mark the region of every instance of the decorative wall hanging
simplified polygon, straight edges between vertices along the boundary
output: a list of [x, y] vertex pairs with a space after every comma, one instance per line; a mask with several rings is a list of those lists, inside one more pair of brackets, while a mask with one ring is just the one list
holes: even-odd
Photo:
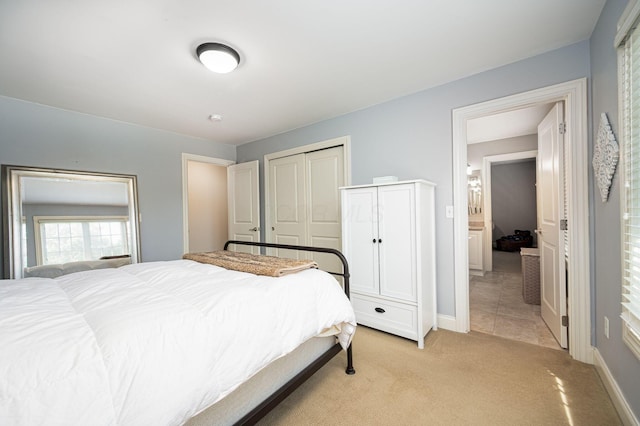
[[602, 202], [606, 202], [609, 195], [609, 191], [614, 173], [616, 168], [619, 157], [619, 148], [607, 117], [606, 113], [602, 113], [601, 116], [597, 138], [594, 149], [593, 160], [593, 164], [596, 182], [600, 191]]

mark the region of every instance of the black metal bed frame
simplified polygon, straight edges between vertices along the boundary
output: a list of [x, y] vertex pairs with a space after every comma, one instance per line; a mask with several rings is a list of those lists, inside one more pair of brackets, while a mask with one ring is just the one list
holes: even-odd
[[[281, 402], [325, 364], [341, 351], [341, 347], [338, 342], [319, 357], [252, 410], [239, 420], [235, 425], [253, 425]], [[224, 250], [228, 250], [229, 245], [233, 244], [251, 246], [286, 249], [313, 252], [332, 254], [338, 257], [344, 267], [342, 272], [327, 272], [333, 275], [344, 277], [344, 291], [347, 297], [350, 298], [349, 281], [350, 274], [347, 260], [340, 251], [331, 248], [291, 245], [269, 243], [253, 242], [234, 240], [228, 240], [224, 246]], [[345, 373], [349, 375], [355, 374], [355, 370], [353, 366], [352, 347], [350, 344], [347, 350], [347, 366]]]

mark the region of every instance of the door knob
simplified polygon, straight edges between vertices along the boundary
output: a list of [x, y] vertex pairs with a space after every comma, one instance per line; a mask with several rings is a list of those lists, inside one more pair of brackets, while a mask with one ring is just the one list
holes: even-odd
[[254, 227], [254, 228], [249, 229], [249, 231], [253, 231], [254, 232], [258, 231], [259, 228], [258, 227]]

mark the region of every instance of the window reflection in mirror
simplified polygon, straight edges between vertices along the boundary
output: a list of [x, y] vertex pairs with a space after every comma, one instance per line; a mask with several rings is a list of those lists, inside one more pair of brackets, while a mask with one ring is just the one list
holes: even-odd
[[129, 257], [133, 263], [140, 261], [137, 195], [137, 184], [135, 175], [125, 175], [23, 167], [2, 165], [3, 185], [4, 278], [23, 278], [25, 269], [37, 266], [92, 260]]
[[469, 216], [477, 216], [482, 215], [482, 184], [480, 175], [482, 171], [478, 170], [473, 170], [468, 176], [468, 212]]

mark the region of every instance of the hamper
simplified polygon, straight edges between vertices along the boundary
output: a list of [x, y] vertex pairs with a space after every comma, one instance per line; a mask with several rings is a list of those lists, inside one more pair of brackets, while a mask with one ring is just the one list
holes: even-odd
[[522, 248], [521, 251], [522, 275], [523, 279], [523, 296], [525, 303], [538, 305], [541, 303], [540, 298], [540, 272], [539, 249], [535, 248]]

